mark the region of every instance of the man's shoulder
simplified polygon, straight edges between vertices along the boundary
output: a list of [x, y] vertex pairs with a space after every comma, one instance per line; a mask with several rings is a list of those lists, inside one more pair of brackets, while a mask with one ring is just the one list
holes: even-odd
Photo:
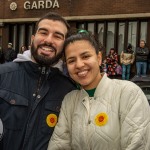
[[8, 62], [10, 63], [5, 63], [0, 65], [0, 74], [14, 71], [18, 69], [19, 65], [18, 63], [12, 62]]
[[57, 68], [51, 68], [51, 72], [49, 76], [49, 79], [53, 78], [53, 80], [54, 80], [64, 85], [64, 86], [71, 85], [75, 86], [76, 88], [76, 85], [74, 81], [69, 77], [65, 75]]
[[65, 75], [62, 73], [61, 74], [60, 72], [59, 77], [63, 83], [64, 81], [65, 84], [69, 83], [67, 84], [71, 84], [75, 86], [76, 87], [77, 87], [75, 81], [74, 81], [69, 77]]

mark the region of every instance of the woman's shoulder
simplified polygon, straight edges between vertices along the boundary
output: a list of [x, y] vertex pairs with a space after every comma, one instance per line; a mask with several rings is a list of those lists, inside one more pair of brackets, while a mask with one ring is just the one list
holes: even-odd
[[138, 86], [134, 83], [130, 81], [125, 80], [121, 80], [118, 79], [114, 80], [116, 84], [119, 84], [119, 88], [120, 86], [123, 90], [132, 91], [137, 91], [141, 90], [139, 86]]
[[81, 94], [81, 90], [75, 89], [77, 90], [73, 90], [65, 95], [64, 101], [69, 101], [67, 100], [72, 101], [76, 101], [74, 100], [78, 99], [79, 95]]

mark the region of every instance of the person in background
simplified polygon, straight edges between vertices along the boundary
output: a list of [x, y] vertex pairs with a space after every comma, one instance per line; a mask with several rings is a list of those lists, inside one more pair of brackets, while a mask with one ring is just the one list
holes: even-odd
[[150, 150], [150, 108], [146, 97], [140, 88], [132, 82], [123, 80], [113, 79], [108, 78], [106, 74], [101, 74], [99, 67], [101, 63], [102, 59], [102, 55], [99, 51], [98, 45], [95, 40], [90, 34], [85, 33], [77, 33], [67, 38], [65, 42], [64, 47], [65, 58], [69, 74], [72, 79], [81, 86], [80, 90], [74, 90], [66, 95], [63, 101], [60, 114], [59, 119], [49, 143], [48, 150], [128, 150]]
[[17, 56], [16, 52], [13, 48], [13, 47], [12, 43], [8, 43], [8, 48], [9, 49], [5, 50], [4, 54], [5, 62], [9, 62], [13, 61], [16, 57]]
[[27, 50], [26, 46], [22, 45], [24, 46], [21, 46], [20, 50], [20, 54], [23, 54], [25, 50], [26, 51]]
[[[51, 12], [40, 18], [37, 22], [35, 28], [35, 32], [32, 36], [31, 53], [25, 51], [17, 62], [16, 59], [12, 62], [0, 65], [0, 119], [2, 122], [4, 130], [2, 138], [0, 142], [0, 146], [1, 150], [47, 150], [48, 143], [50, 139], [57, 121], [62, 101], [65, 95], [76, 87], [70, 79], [62, 74], [57, 68], [51, 67], [58, 62], [62, 55], [63, 45], [68, 32], [69, 26], [65, 19], [56, 13]], [[22, 54], [18, 54], [19, 56]], [[30, 55], [30, 59], [28, 58]]]
[[102, 63], [100, 67], [102, 72], [107, 73], [107, 59], [105, 58], [102, 62]]
[[120, 64], [118, 62], [116, 65], [116, 70], [115, 68], [116, 75], [122, 75], [122, 68]]
[[147, 69], [148, 67], [147, 72], [150, 76], [150, 49], [149, 49], [148, 62], [148, 66]]
[[126, 50], [121, 52], [120, 58], [120, 62], [122, 65], [122, 79], [125, 80], [129, 80], [130, 76], [131, 65], [132, 65], [135, 59], [135, 57], [134, 53], [132, 49], [132, 45], [128, 45], [127, 49]]
[[0, 48], [0, 64], [4, 63], [4, 55], [1, 45]]
[[31, 45], [28, 45], [28, 50], [31, 50]]
[[140, 42], [140, 46], [136, 48], [136, 65], [137, 73], [137, 77], [146, 77], [147, 69], [147, 64], [149, 52], [149, 49], [147, 48], [144, 40], [141, 40]]
[[114, 48], [111, 48], [107, 57], [107, 72], [108, 76], [112, 77], [116, 75], [117, 75], [116, 70], [116, 68], [118, 64], [118, 57], [117, 53], [116, 53]]

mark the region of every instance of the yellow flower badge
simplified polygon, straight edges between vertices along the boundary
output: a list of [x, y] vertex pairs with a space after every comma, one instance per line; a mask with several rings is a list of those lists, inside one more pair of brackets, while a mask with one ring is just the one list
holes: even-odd
[[54, 114], [49, 114], [46, 119], [47, 125], [50, 127], [54, 127], [56, 125], [57, 121], [57, 116]]
[[105, 113], [101, 113], [97, 115], [96, 114], [95, 121], [96, 125], [99, 126], [104, 126], [108, 121], [108, 115]]

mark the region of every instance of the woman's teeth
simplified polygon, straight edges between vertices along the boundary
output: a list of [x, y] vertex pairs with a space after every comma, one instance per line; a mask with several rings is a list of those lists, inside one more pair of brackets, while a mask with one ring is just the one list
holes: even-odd
[[83, 77], [87, 75], [88, 71], [87, 70], [85, 71], [78, 72], [78, 76], [81, 77]]

